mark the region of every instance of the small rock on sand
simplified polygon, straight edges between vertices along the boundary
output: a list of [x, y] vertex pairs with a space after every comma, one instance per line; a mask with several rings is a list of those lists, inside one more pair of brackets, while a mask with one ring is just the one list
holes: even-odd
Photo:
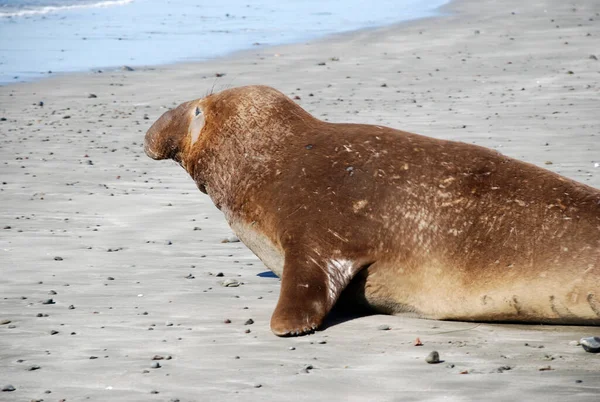
[[438, 352], [437, 351], [433, 351], [429, 353], [429, 354], [425, 359], [426, 362], [430, 364], [435, 364], [440, 363], [440, 357]]
[[586, 338], [581, 338], [579, 342], [585, 351], [591, 353], [600, 353], [600, 337], [584, 337]]
[[220, 284], [225, 287], [236, 287], [240, 286], [240, 284], [237, 280], [231, 279], [227, 279]]
[[239, 238], [235, 236], [231, 236], [231, 237], [226, 238], [221, 241], [221, 243], [233, 243], [240, 242]]
[[381, 330], [386, 331], [391, 329], [391, 327], [387, 325], [383, 324], [377, 327], [378, 330]]
[[308, 365], [304, 367], [301, 371], [305, 373], [309, 373], [314, 367], [312, 365]]
[[512, 367], [507, 365], [499, 367], [496, 370], [496, 372], [501, 373], [505, 372], [503, 371], [508, 371], [512, 369]]
[[15, 387], [9, 384], [4, 386], [3, 385], [2, 390], [4, 392], [11, 392], [16, 390]]

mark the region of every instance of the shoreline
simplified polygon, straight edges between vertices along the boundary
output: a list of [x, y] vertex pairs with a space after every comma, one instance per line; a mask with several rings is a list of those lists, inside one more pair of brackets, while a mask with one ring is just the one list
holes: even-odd
[[[169, 107], [232, 86], [266, 84], [281, 90], [317, 118], [338, 122], [379, 124], [434, 137], [478, 144], [559, 173], [600, 189], [599, 60], [598, 43], [600, 14], [593, 0], [581, 0], [576, 7], [557, 0], [543, 0], [534, 4], [508, 0], [499, 8], [495, 1], [456, 0], [444, 6], [443, 15], [301, 43], [251, 50], [202, 63], [181, 63], [98, 74], [80, 73], [0, 87], [0, 169], [1, 231], [0, 323], [0, 329], [1, 387], [11, 383], [17, 390], [0, 395], [20, 400], [161, 401], [327, 400], [368, 401], [424, 400], [479, 401], [484, 394], [487, 400], [595, 401], [600, 390], [597, 380], [600, 360], [572, 342], [600, 333], [599, 327], [497, 324], [435, 321], [401, 316], [330, 317], [322, 331], [298, 338], [277, 338], [269, 330], [269, 319], [278, 298], [279, 282], [243, 244], [221, 242], [232, 235], [222, 214], [175, 163], [150, 161], [141, 150], [146, 129]], [[444, 363], [432, 365], [423, 360], [435, 349]], [[239, 287], [222, 287], [224, 278], [243, 282]], [[417, 337], [425, 346], [413, 346]]]
[[[228, 8], [199, 7], [185, 1], [178, 2], [176, 11], [165, 8], [163, 3], [156, 0], [148, 0], [141, 2], [113, 2], [118, 7], [102, 7], [98, 3], [91, 5], [69, 5], [64, 7], [67, 11], [64, 15], [51, 13], [48, 17], [13, 17], [0, 18], [0, 30], [7, 36], [24, 37], [17, 42], [21, 50], [15, 53], [10, 42], [0, 42], [0, 47], [7, 48], [4, 57], [0, 59], [0, 85], [8, 85], [18, 82], [28, 82], [71, 73], [93, 73], [97, 71], [114, 71], [126, 66], [137, 68], [148, 68], [154, 66], [204, 62], [217, 58], [228, 57], [237, 53], [263, 48], [314, 41], [331, 35], [347, 33], [415, 20], [433, 15], [451, 0], [430, 0], [420, 3], [414, 0], [404, 0], [390, 15], [384, 12], [393, 0], [380, 0], [374, 4], [372, 10], [359, 16], [353, 10], [358, 6], [352, 1], [340, 9], [327, 2], [315, 7], [312, 13], [301, 6], [294, 18], [307, 19], [302, 24], [286, 25], [290, 11], [289, 6], [272, 7], [271, 0], [263, 0], [253, 6], [237, 4], [240, 15], [227, 13]], [[196, 44], [185, 51], [170, 49], [169, 42], [190, 42]], [[49, 41], [31, 32], [41, 29], [59, 32]], [[180, 24], [176, 31], [168, 28], [156, 30], [156, 26], [165, 27], [172, 23]], [[128, 16], [137, 20], [140, 25], [133, 29], [129, 23]], [[193, 22], [199, 20], [204, 28], [198, 30]], [[91, 31], [83, 21], [95, 26]], [[98, 37], [98, 29], [106, 32]], [[31, 65], [40, 70], [32, 72]], [[184, 19], [178, 21], [179, 12]]]

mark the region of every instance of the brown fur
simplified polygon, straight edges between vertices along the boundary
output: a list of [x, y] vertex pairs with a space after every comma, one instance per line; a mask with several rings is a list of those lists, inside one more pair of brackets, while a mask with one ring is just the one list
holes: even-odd
[[[374, 308], [391, 313], [410, 311], [425, 317], [439, 319], [584, 324], [600, 325], [600, 191], [527, 163], [508, 158], [492, 150], [469, 144], [435, 139], [380, 126], [326, 123], [313, 117], [288, 98], [270, 87], [254, 86], [231, 89], [180, 105], [162, 116], [146, 133], [145, 151], [155, 159], [171, 158], [179, 162], [224, 213], [230, 225], [247, 245], [273, 270], [282, 276], [281, 295], [270, 326], [277, 335], [306, 333], [317, 327], [355, 275], [361, 272], [351, 286], [353, 297], [360, 298]], [[195, 144], [187, 131], [196, 107], [200, 108], [205, 123]]]

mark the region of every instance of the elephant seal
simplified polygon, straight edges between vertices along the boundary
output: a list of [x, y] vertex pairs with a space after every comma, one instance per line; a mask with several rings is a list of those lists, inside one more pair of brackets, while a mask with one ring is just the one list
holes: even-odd
[[387, 313], [411, 312], [427, 319], [600, 325], [600, 191], [533, 165], [510, 158], [480, 146], [431, 138], [380, 126], [356, 124], [334, 124], [318, 120], [277, 90], [262, 85], [230, 89], [185, 103], [162, 115], [149, 129], [145, 138], [145, 151], [152, 159], [171, 159], [179, 163], [224, 214], [233, 231], [282, 281], [279, 299], [271, 320], [271, 330], [278, 336], [312, 333], [322, 322], [344, 289], [376, 310]]

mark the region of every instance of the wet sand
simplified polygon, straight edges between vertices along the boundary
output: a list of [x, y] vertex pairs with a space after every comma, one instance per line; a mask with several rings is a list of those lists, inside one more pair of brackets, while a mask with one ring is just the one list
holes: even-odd
[[[339, 400], [356, 401], [470, 400], [595, 401], [600, 393], [600, 357], [569, 343], [585, 336], [600, 335], [599, 328], [539, 325], [501, 325], [435, 321], [380, 315], [361, 317], [333, 316], [322, 331], [300, 338], [277, 338], [269, 330], [269, 319], [278, 297], [279, 282], [241, 242], [221, 242], [232, 235], [223, 216], [174, 162], [155, 162], [143, 155], [143, 133], [167, 108], [215, 90], [249, 84], [267, 84], [284, 92], [317, 117], [331, 121], [381, 124], [430, 136], [479, 144], [600, 188], [600, 7], [592, 0], [570, 3], [554, 0], [532, 2], [459, 0], [444, 8], [445, 16], [331, 37], [314, 42], [251, 50], [208, 62], [59, 76], [41, 81], [0, 87], [0, 228], [0, 388], [10, 384], [16, 389], [0, 393], [0, 400], [135, 401]], [[444, 362], [432, 366], [423, 359], [436, 349]], [[220, 285], [227, 278], [241, 282], [237, 288]], [[418, 337], [424, 346], [413, 346]]]

